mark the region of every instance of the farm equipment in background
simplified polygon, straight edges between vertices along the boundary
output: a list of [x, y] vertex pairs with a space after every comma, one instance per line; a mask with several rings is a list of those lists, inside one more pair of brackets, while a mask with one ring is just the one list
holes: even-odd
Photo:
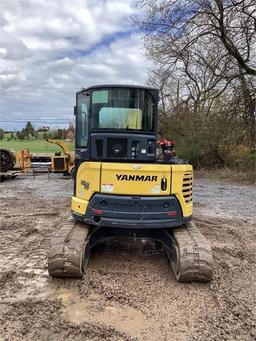
[[13, 169], [14, 166], [16, 162], [16, 158], [14, 153], [9, 150], [5, 149], [0, 149], [0, 171], [2, 172], [6, 172], [12, 169]]
[[55, 152], [55, 154], [51, 156], [50, 172], [57, 173], [63, 173], [63, 175], [67, 176], [71, 176], [71, 174], [74, 168], [74, 154], [70, 153], [68, 150], [67, 146], [64, 142], [57, 140], [51, 139], [47, 139], [47, 142], [58, 145], [62, 150], [62, 152]]
[[16, 162], [14, 168], [17, 169], [23, 170], [26, 174], [27, 173], [31, 170], [32, 165], [31, 161], [32, 159], [32, 155], [27, 148], [16, 153]]
[[0, 149], [0, 175], [2, 180], [9, 178], [13, 178], [22, 172], [27, 173], [32, 170], [34, 175], [42, 173], [63, 173], [64, 176], [71, 176], [72, 171], [74, 168], [74, 155], [69, 152], [67, 147], [65, 143], [61, 141], [49, 139], [47, 141], [50, 143], [58, 145], [62, 149], [62, 153], [58, 151], [53, 154], [55, 155], [35, 154], [31, 154], [28, 149], [24, 149], [16, 153], [6, 149]]
[[178, 164], [172, 160], [173, 142], [166, 140], [159, 144], [163, 152], [163, 159], [159, 160], [156, 155], [158, 103], [158, 90], [153, 88], [122, 85], [91, 86], [77, 93], [75, 110], [76, 120], [76, 150], [74, 192], [71, 205], [72, 218], [64, 223], [52, 241], [48, 256], [48, 271], [52, 277], [82, 277], [89, 259], [90, 252], [97, 243], [118, 236], [147, 239], [162, 243], [170, 262], [170, 266], [177, 280], [182, 281], [211, 281], [213, 271], [211, 246], [192, 221], [193, 205], [192, 193], [193, 173], [192, 166], [182, 160]]
[[1, 181], [2, 181], [9, 178], [14, 178], [18, 176], [21, 172], [28, 173], [31, 168], [31, 160], [32, 156], [27, 148], [16, 153], [6, 149], [0, 149], [0, 171]]

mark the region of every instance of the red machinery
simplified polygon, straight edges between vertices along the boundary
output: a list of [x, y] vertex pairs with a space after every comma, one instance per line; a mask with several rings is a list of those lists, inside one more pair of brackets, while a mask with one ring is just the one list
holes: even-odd
[[158, 141], [158, 143], [160, 146], [162, 151], [160, 155], [160, 159], [162, 160], [166, 160], [166, 161], [171, 159], [172, 158], [176, 156], [176, 153], [174, 149], [175, 143], [175, 141], [173, 140], [162, 139]]

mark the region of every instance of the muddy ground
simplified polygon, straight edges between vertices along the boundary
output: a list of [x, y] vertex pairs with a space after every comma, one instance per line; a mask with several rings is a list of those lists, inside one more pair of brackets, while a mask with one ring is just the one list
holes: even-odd
[[138, 243], [136, 247], [99, 250], [92, 255], [86, 275], [82, 280], [63, 280], [51, 279], [47, 273], [46, 257], [52, 236], [59, 227], [69, 208], [72, 189], [72, 181], [54, 176], [49, 180], [44, 174], [35, 178], [29, 177], [21, 177], [0, 184], [1, 195], [0, 202], [1, 221], [0, 232], [0, 340], [248, 340], [256, 340], [256, 289], [255, 272], [256, 268], [255, 187], [241, 186], [201, 179], [196, 179], [194, 194], [194, 218], [200, 229], [212, 243], [214, 258], [214, 280], [208, 284], [196, 283], [177, 283], [169, 268], [167, 258], [163, 253], [147, 250]]

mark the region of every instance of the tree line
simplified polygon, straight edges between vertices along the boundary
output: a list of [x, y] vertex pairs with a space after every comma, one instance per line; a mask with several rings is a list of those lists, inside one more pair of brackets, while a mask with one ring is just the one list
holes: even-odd
[[256, 5], [255, 0], [196, 0], [192, 1], [170, 0], [153, 1], [149, 0], [143, 0], [138, 2], [144, 11], [144, 18], [135, 18], [136, 23], [144, 33], [144, 42], [147, 56], [154, 62], [149, 74], [149, 84], [160, 88], [160, 113], [159, 136], [164, 137], [169, 137], [176, 140], [176, 147], [180, 155], [190, 160], [197, 167], [231, 166], [239, 158], [255, 159], [255, 127], [256, 61]]
[[[27, 122], [27, 123], [24, 128], [15, 132], [9, 132], [8, 135], [7, 139], [10, 140], [32, 140], [43, 139], [45, 140], [50, 138], [55, 139], [68, 139], [73, 140], [74, 136], [75, 130], [74, 126], [72, 122], [70, 122], [68, 128], [49, 129], [47, 128], [40, 128], [36, 130], [33, 126], [31, 122]], [[0, 128], [0, 140], [1, 140], [5, 137], [5, 133], [3, 129]]]

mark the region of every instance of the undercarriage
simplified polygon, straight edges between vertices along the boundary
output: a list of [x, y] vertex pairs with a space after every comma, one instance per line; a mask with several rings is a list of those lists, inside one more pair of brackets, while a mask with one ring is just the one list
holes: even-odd
[[79, 278], [83, 276], [87, 266], [92, 248], [98, 243], [106, 240], [109, 238], [117, 236], [139, 238], [160, 241], [166, 251], [175, 278], [179, 281], [210, 281], [212, 277], [213, 263], [211, 248], [208, 242], [192, 221], [177, 228], [163, 229], [156, 229], [152, 228], [148, 229], [126, 229], [114, 227], [92, 227], [82, 222], [78, 222], [72, 218], [70, 218], [60, 229], [56, 234], [52, 241], [52, 245], [49, 251], [48, 258], [48, 268], [50, 276], [63, 278], [68, 277]]

